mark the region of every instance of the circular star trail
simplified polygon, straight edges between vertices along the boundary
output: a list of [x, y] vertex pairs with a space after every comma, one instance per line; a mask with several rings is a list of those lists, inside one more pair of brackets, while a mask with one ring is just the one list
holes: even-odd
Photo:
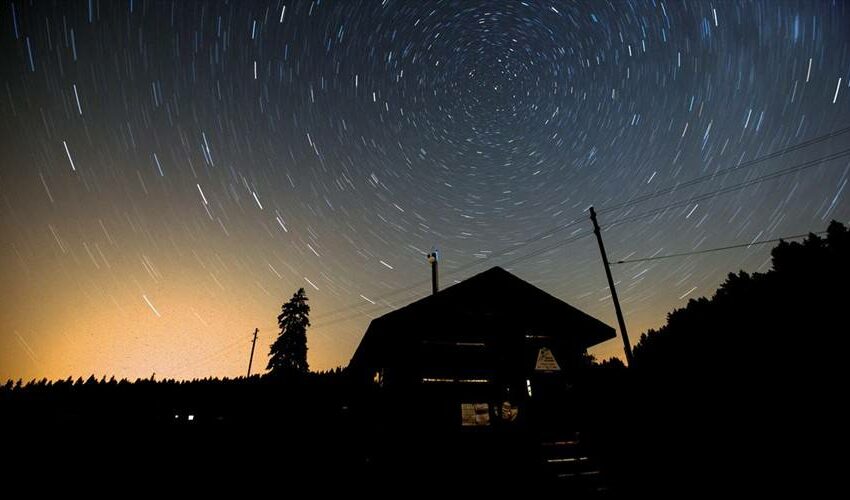
[[[245, 370], [253, 329], [259, 326], [261, 347], [276, 336], [279, 306], [302, 286], [311, 300], [313, 326], [308, 333], [310, 365], [319, 370], [347, 364], [370, 319], [430, 293], [427, 252], [440, 249], [442, 287], [498, 264], [612, 326], [616, 321], [586, 208], [596, 206], [611, 260], [636, 260], [612, 268], [633, 339], [691, 298], [711, 294], [728, 272], [768, 270], [770, 245], [739, 245], [824, 229], [830, 220], [849, 221], [850, 4], [843, 2], [521, 2], [330, 1], [213, 2], [33, 2], [13, 0], [0, 13], [2, 63], [0, 195], [0, 279], [0, 378], [52, 378], [92, 374], [137, 377], [237, 376]], [[616, 339], [592, 350], [599, 359], [622, 354]], [[650, 260], [641, 258], [681, 253], [677, 258]], [[727, 245], [733, 250], [690, 254]]]

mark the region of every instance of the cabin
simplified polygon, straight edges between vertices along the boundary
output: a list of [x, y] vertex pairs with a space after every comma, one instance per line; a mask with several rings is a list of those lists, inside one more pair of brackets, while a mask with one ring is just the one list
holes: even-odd
[[503, 429], [533, 425], [537, 428], [564, 423], [570, 409], [565, 407], [571, 374], [584, 362], [587, 348], [616, 336], [614, 329], [499, 267], [494, 267], [479, 274], [376, 319], [371, 322], [349, 365], [349, 372], [358, 387], [370, 387], [371, 401], [385, 426], [414, 426], [420, 429]]

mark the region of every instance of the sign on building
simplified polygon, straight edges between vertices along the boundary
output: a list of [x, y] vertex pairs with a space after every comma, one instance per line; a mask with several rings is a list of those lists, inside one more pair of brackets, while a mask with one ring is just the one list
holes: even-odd
[[560, 371], [560, 367], [550, 349], [546, 347], [541, 347], [539, 350], [535, 367], [535, 371], [542, 371], [547, 372], [556, 371]]

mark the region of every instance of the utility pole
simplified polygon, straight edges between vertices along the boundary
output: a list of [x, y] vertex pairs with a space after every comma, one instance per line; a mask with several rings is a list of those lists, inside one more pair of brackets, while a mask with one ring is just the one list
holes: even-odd
[[250, 378], [254, 351], [258, 333], [258, 328], [255, 328], [255, 330], [253, 336], [251, 354], [249, 359], [249, 363], [247, 375], [247, 378]]
[[594, 207], [591, 206], [589, 210], [595, 233], [598, 243], [614, 305], [617, 318], [624, 346], [627, 363], [630, 368], [634, 365], [634, 361], [625, 323], [612, 276], [609, 263], [603, 242]]

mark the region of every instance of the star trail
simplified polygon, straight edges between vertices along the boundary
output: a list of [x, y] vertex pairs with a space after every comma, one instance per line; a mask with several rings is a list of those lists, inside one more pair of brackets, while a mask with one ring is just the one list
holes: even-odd
[[[850, 3], [842, 1], [617, 1], [606, 2], [434, 1], [125, 1], [37, 2], [13, 0], [1, 8], [0, 138], [0, 379], [102, 375], [186, 378], [243, 374], [254, 328], [260, 328], [258, 359], [264, 358], [276, 333], [280, 305], [302, 286], [311, 300], [313, 326], [308, 331], [310, 367], [324, 369], [347, 364], [370, 319], [431, 293], [427, 253], [439, 248], [442, 288], [497, 264], [612, 326], [616, 321], [587, 209], [597, 209], [612, 266], [632, 341], [690, 298], [711, 294], [730, 271], [766, 271], [770, 265], [770, 239], [824, 230], [831, 219], [850, 221]], [[591, 351], [599, 358], [623, 355], [616, 338]]]

